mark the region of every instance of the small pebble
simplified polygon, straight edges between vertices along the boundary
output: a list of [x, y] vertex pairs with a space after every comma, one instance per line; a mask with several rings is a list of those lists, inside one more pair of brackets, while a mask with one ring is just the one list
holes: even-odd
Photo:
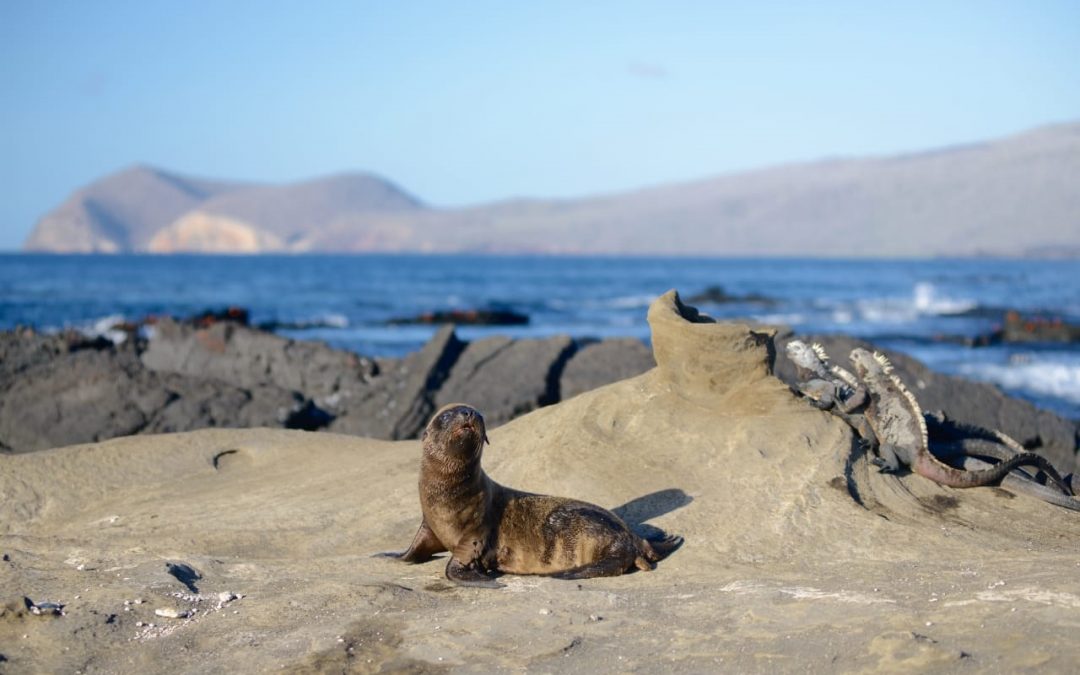
[[159, 608], [155, 610], [155, 615], [168, 618], [186, 618], [192, 614], [188, 611], [183, 611], [172, 608]]
[[925, 622], [925, 624], [928, 627], [933, 625], [933, 622], [929, 621]]
[[539, 614], [544, 615], [549, 615], [551, 614], [551, 610], [546, 608], [542, 608], [544, 609], [539, 610]]
[[596, 622], [603, 620], [601, 616], [595, 614], [591, 614], [589, 617], [590, 622], [591, 621]]
[[223, 603], [227, 603], [238, 598], [235, 594], [225, 591], [227, 592], [220, 592], [218, 595], [219, 602]]
[[144, 626], [144, 622], [140, 621], [137, 621], [136, 623], [136, 627], [142, 627]]

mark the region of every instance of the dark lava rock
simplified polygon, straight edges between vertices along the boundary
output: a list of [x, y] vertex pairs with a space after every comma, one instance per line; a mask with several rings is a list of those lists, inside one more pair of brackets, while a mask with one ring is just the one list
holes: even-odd
[[113, 343], [103, 338], [90, 338], [74, 331], [67, 331], [56, 334], [42, 334], [30, 328], [21, 327], [13, 330], [0, 332], [0, 392], [5, 388], [5, 382], [32, 367], [47, 363], [61, 355], [86, 349], [95, 350], [110, 349]]
[[466, 310], [452, 310], [427, 312], [414, 317], [395, 318], [387, 321], [387, 325], [442, 324], [497, 326], [507, 326], [528, 325], [529, 317], [514, 311], [506, 309], [468, 309]]
[[376, 372], [372, 361], [348, 351], [332, 349], [323, 343], [291, 340], [262, 331], [226, 322], [215, 323], [206, 328], [196, 328], [166, 319], [157, 325], [142, 359], [143, 364], [151, 370], [218, 379], [243, 388], [270, 385], [301, 393], [310, 398], [326, 398], [342, 391], [364, 386]]
[[234, 306], [230, 306], [223, 309], [217, 310], [206, 310], [184, 320], [183, 322], [196, 327], [204, 328], [217, 323], [224, 322], [230, 322], [246, 326], [249, 322], [249, 311], [245, 308]]
[[332, 402], [337, 416], [328, 429], [333, 432], [396, 440], [417, 437], [437, 407], [434, 400], [435, 393], [442, 385], [466, 345], [456, 337], [452, 326], [445, 326], [418, 352], [412, 354], [384, 370], [365, 387], [344, 392]]
[[130, 349], [122, 352], [85, 350], [60, 355], [50, 361], [28, 369], [4, 391], [0, 401], [0, 443], [15, 451], [23, 452], [92, 441], [136, 433], [146, 426], [150, 414], [166, 402], [168, 395], [141, 367], [135, 354]]
[[1023, 316], [1014, 310], [1005, 314], [1005, 321], [1001, 333], [1003, 342], [1050, 342], [1071, 343], [1080, 342], [1080, 325], [1076, 325], [1065, 322], [1061, 317], [1051, 316]]
[[639, 375], [655, 367], [655, 361], [651, 349], [638, 339], [630, 338], [617, 338], [583, 343], [568, 361], [560, 379], [560, 400], [566, 400], [581, 393], [621, 380]]
[[759, 294], [750, 294], [743, 296], [728, 294], [721, 286], [707, 286], [702, 292], [690, 296], [682, 301], [689, 305], [710, 304], [726, 304], [741, 303], [765, 305], [772, 305], [777, 304], [775, 300]]
[[[949, 417], [963, 423], [999, 430], [1014, 438], [1027, 448], [1039, 452], [1065, 473], [1072, 471], [1077, 462], [1078, 424], [1039, 408], [1028, 402], [1006, 396], [996, 386], [933, 372], [916, 359], [900, 353], [882, 350], [894, 365], [896, 374], [903, 380], [926, 412], [941, 410]], [[856, 347], [875, 349], [869, 343], [845, 336], [800, 336], [805, 342], [820, 342], [836, 363], [850, 369], [848, 354]], [[784, 351], [786, 340], [778, 340], [775, 373], [790, 386], [795, 380], [794, 368]]]
[[329, 418], [326, 413], [316, 408], [299, 394], [271, 385], [259, 385], [246, 390], [214, 379], [182, 377], [170, 374], [161, 376], [160, 386], [167, 394], [167, 402], [149, 418], [141, 433], [162, 433], [186, 431], [210, 427], [229, 428], [280, 427], [313, 430], [325, 425]]
[[150, 371], [144, 368], [133, 348], [122, 347], [118, 349], [84, 350], [69, 352], [25, 370], [0, 392], [0, 444], [11, 451], [22, 452], [96, 441], [130, 434], [181, 431], [210, 427], [304, 426], [305, 400], [295, 393], [270, 385], [264, 385], [246, 390], [213, 379], [187, 377]]
[[567, 336], [558, 336], [545, 339], [512, 339], [500, 336], [475, 341], [467, 345], [435, 397], [436, 408], [455, 402], [465, 402], [481, 411], [489, 428], [496, 427], [520, 415], [560, 400], [558, 385], [564, 366], [575, 349], [575, 343]]

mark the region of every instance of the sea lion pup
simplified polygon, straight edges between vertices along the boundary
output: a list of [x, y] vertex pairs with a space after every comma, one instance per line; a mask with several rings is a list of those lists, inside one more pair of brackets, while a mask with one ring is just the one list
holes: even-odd
[[423, 447], [419, 488], [423, 519], [410, 547], [405, 552], [377, 554], [416, 564], [430, 560], [437, 552], [450, 551], [445, 577], [464, 586], [500, 587], [488, 574], [497, 573], [547, 575], [567, 579], [620, 575], [634, 568], [648, 570], [682, 544], [680, 535], [649, 542], [633, 533], [618, 516], [598, 506], [575, 500], [523, 492], [502, 486], [489, 478], [480, 466], [483, 446], [487, 439], [484, 419], [478, 411], [464, 404], [451, 404], [437, 411], [421, 436]]

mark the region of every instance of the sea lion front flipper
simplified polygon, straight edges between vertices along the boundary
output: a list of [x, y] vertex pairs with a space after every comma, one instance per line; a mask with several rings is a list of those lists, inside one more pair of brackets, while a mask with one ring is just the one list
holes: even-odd
[[451, 558], [446, 567], [445, 574], [448, 579], [462, 586], [485, 588], [502, 588], [506, 586], [498, 582], [478, 570], [472, 565], [467, 565], [463, 564], [455, 558]]
[[388, 552], [378, 553], [373, 557], [389, 557], [398, 559], [411, 564], [415, 564], [429, 561], [435, 554], [449, 550], [439, 540], [428, 526], [423, 520], [409, 549], [403, 552]]

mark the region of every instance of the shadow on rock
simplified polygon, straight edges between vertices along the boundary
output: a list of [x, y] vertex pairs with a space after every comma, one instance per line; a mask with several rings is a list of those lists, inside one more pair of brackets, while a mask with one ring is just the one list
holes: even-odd
[[620, 518], [636, 533], [646, 539], [652, 539], [663, 536], [664, 532], [657, 527], [646, 524], [646, 521], [656, 518], [688, 505], [693, 501], [693, 497], [678, 488], [670, 488], [651, 493], [634, 499], [611, 510]]

